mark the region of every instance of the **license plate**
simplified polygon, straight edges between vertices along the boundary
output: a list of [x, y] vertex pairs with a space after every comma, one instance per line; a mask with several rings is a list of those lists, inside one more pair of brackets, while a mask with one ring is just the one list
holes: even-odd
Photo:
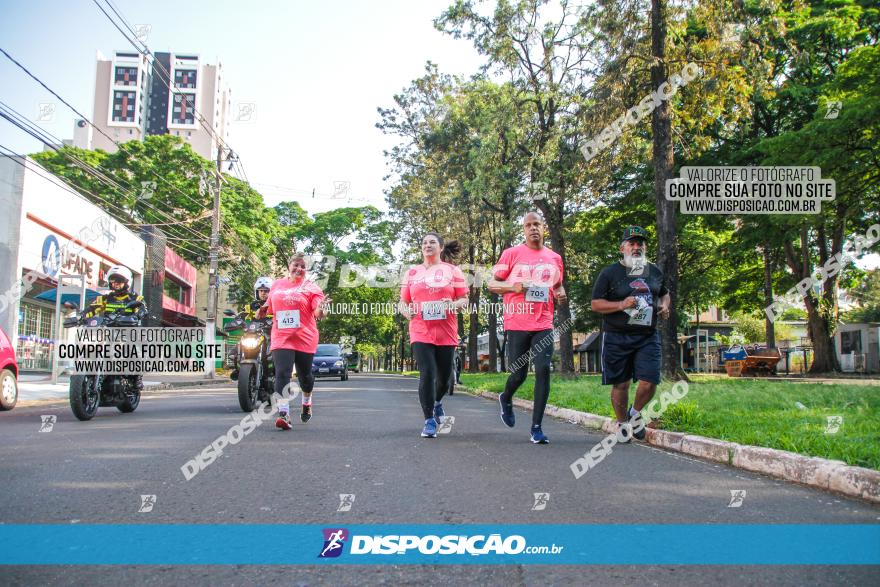
[[329, 368], [325, 368], [327, 367], [323, 368], [319, 368], [319, 373], [329, 373]]

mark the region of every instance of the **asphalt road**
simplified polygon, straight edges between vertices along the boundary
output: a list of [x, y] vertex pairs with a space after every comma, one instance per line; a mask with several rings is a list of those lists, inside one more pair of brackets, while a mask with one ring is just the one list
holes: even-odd
[[[527, 438], [531, 414], [517, 410], [517, 428], [503, 427], [494, 402], [458, 393], [444, 401], [447, 414], [456, 418], [452, 431], [435, 439], [420, 439], [422, 420], [413, 377], [353, 375], [348, 382], [318, 380], [315, 390], [314, 418], [306, 425], [295, 418], [293, 432], [277, 431], [271, 421], [259, 427], [188, 482], [179, 467], [243, 418], [232, 385], [146, 393], [136, 413], [122, 415], [114, 408], [101, 408], [94, 421], [78, 423], [65, 403], [27, 407], [0, 414], [0, 486], [0, 523], [103, 524], [113, 523], [186, 524], [465, 524], [817, 524], [880, 523], [880, 507], [637, 444], [618, 446], [610, 457], [577, 481], [568, 466], [603, 436], [549, 417], [543, 425], [551, 445], [531, 445]], [[507, 586], [572, 584], [667, 585], [863, 585], [880, 583], [878, 567], [778, 566], [450, 566], [349, 566], [317, 567], [228, 565], [224, 566], [63, 566], [41, 567], [0, 566], [0, 585], [234, 585], [503, 584]], [[337, 512], [342, 493], [356, 495], [351, 512]], [[142, 493], [157, 495], [152, 512], [139, 512]], [[535, 492], [550, 493], [547, 509], [533, 511]], [[731, 490], [747, 490], [741, 507], [729, 508]], [[52, 432], [40, 432], [42, 415], [57, 416]]]

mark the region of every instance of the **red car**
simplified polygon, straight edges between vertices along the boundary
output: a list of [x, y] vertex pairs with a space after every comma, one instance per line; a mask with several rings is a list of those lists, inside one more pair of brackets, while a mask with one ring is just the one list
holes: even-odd
[[18, 369], [15, 356], [15, 349], [4, 332], [0, 329], [0, 411], [6, 410], [10, 410], [16, 405], [18, 397], [18, 390], [17, 383]]

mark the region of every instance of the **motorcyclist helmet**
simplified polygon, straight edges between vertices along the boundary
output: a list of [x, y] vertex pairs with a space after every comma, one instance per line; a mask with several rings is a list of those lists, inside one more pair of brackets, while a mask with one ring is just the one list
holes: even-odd
[[128, 291], [131, 285], [133, 278], [131, 270], [126, 267], [119, 265], [117, 265], [110, 268], [107, 273], [107, 279], [113, 293], [124, 293]]
[[261, 276], [257, 278], [254, 284], [254, 297], [259, 300], [259, 291], [264, 290], [268, 293], [272, 285], [273, 281], [271, 278], [265, 276]]

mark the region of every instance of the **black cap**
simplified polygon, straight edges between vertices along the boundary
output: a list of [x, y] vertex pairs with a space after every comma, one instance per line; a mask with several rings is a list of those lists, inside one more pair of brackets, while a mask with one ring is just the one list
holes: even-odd
[[646, 231], [642, 228], [637, 226], [629, 226], [624, 229], [623, 235], [621, 239], [621, 244], [626, 241], [634, 239], [638, 239], [647, 240], [648, 236]]

